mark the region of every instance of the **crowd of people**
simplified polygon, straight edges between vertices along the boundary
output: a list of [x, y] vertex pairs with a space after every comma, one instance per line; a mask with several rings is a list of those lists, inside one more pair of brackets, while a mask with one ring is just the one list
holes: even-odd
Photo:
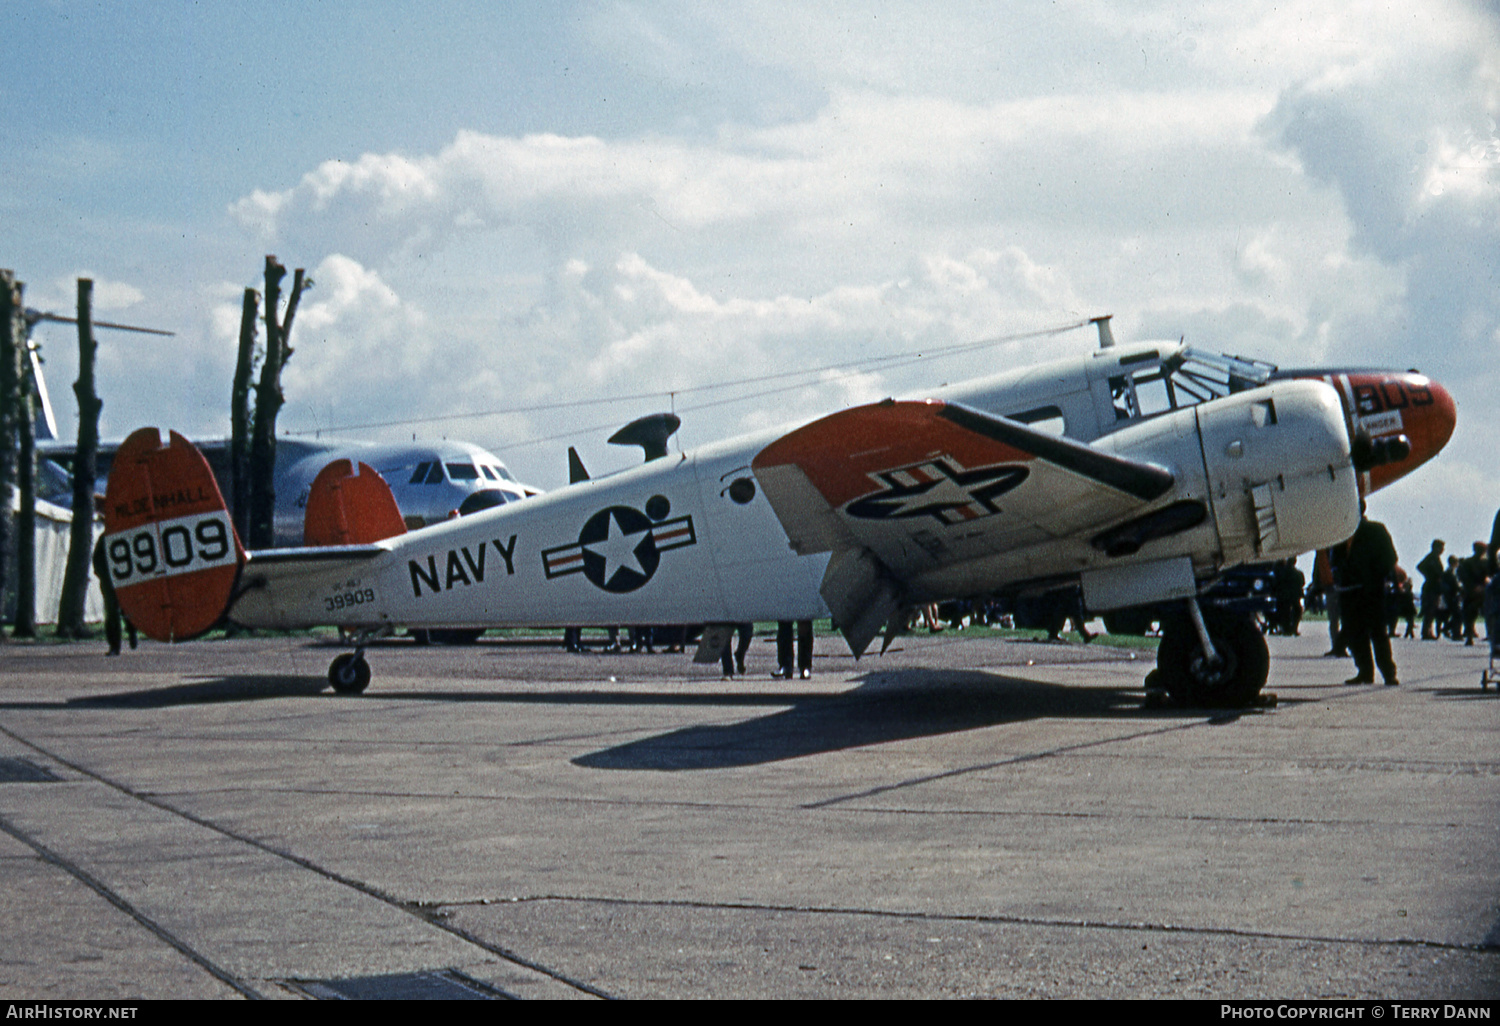
[[1346, 684], [1371, 684], [1378, 668], [1387, 686], [1399, 684], [1389, 640], [1398, 636], [1404, 618], [1406, 638], [1417, 638], [1416, 621], [1421, 618], [1421, 640], [1448, 639], [1472, 646], [1478, 638], [1478, 620], [1486, 620], [1486, 643], [1500, 642], [1500, 573], [1496, 569], [1500, 550], [1500, 512], [1496, 516], [1489, 542], [1475, 541], [1467, 558], [1446, 554], [1446, 541], [1437, 538], [1416, 568], [1422, 579], [1420, 593], [1400, 563], [1385, 526], [1364, 516], [1363, 502], [1359, 527], [1348, 542], [1317, 554], [1313, 581], [1309, 591], [1310, 603], [1320, 602], [1328, 615], [1331, 646], [1326, 656], [1353, 658], [1357, 672]]

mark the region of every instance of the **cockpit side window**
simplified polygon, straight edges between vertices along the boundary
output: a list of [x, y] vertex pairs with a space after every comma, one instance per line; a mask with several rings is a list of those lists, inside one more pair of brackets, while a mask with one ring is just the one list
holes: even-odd
[[1165, 371], [1159, 365], [1135, 372], [1132, 376], [1132, 382], [1138, 416], [1148, 417], [1171, 410], [1175, 405], [1172, 399]]
[[450, 479], [456, 482], [478, 480], [480, 475], [474, 464], [470, 463], [446, 463], [448, 474]]
[[425, 483], [425, 480], [432, 466], [432, 462], [422, 462], [417, 465], [408, 483], [411, 484], [420, 484]]

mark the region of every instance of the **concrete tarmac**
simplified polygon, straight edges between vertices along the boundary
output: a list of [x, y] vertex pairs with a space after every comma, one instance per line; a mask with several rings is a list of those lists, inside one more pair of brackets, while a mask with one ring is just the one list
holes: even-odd
[[1401, 687], [1343, 686], [1350, 662], [1321, 657], [1327, 634], [1311, 624], [1303, 638], [1271, 638], [1274, 707], [1236, 713], [1143, 708], [1141, 683], [1155, 656], [1113, 648], [1009, 641], [983, 629], [901, 639], [895, 652], [854, 662], [840, 640], [822, 638], [812, 680], [771, 680], [772, 644], [757, 638], [747, 676], [730, 681], [680, 655], [566, 655], [558, 648], [486, 641], [463, 649], [388, 643], [369, 650], [375, 680], [364, 696], [336, 697], [324, 684], [335, 647], [289, 638], [154, 645], [107, 660], [101, 644], [6, 644], [0, 657], [0, 998], [620, 997], [1089, 997], [1495, 999], [1500, 989], [1500, 691], [1479, 689], [1487, 648], [1398, 640]]

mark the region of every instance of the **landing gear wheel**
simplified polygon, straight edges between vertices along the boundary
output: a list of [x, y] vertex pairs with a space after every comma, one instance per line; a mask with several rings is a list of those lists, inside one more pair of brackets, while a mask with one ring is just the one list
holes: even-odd
[[359, 694], [365, 690], [371, 679], [371, 671], [361, 652], [342, 653], [332, 661], [328, 674], [329, 681], [336, 693], [343, 694]]
[[1187, 618], [1174, 618], [1163, 625], [1163, 635], [1158, 651], [1157, 667], [1161, 684], [1176, 701], [1186, 705], [1220, 708], [1254, 706], [1269, 674], [1269, 650], [1264, 637], [1250, 616], [1208, 616], [1205, 620], [1215, 651], [1215, 659], [1206, 659], [1196, 630]]

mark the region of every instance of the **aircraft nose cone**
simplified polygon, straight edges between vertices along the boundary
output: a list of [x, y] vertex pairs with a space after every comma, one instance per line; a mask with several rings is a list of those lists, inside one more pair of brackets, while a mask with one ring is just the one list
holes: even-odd
[[1428, 435], [1428, 450], [1426, 458], [1436, 455], [1446, 444], [1451, 437], [1456, 425], [1456, 406], [1452, 395], [1438, 382], [1428, 379], [1428, 386], [1434, 401], [1430, 411], [1426, 414]]
[[1371, 391], [1384, 401], [1387, 416], [1399, 415], [1399, 432], [1408, 440], [1410, 451], [1404, 457], [1373, 469], [1370, 474], [1370, 490], [1376, 490], [1412, 471], [1437, 455], [1450, 440], [1456, 424], [1456, 405], [1450, 392], [1438, 382], [1412, 371], [1384, 374]]

